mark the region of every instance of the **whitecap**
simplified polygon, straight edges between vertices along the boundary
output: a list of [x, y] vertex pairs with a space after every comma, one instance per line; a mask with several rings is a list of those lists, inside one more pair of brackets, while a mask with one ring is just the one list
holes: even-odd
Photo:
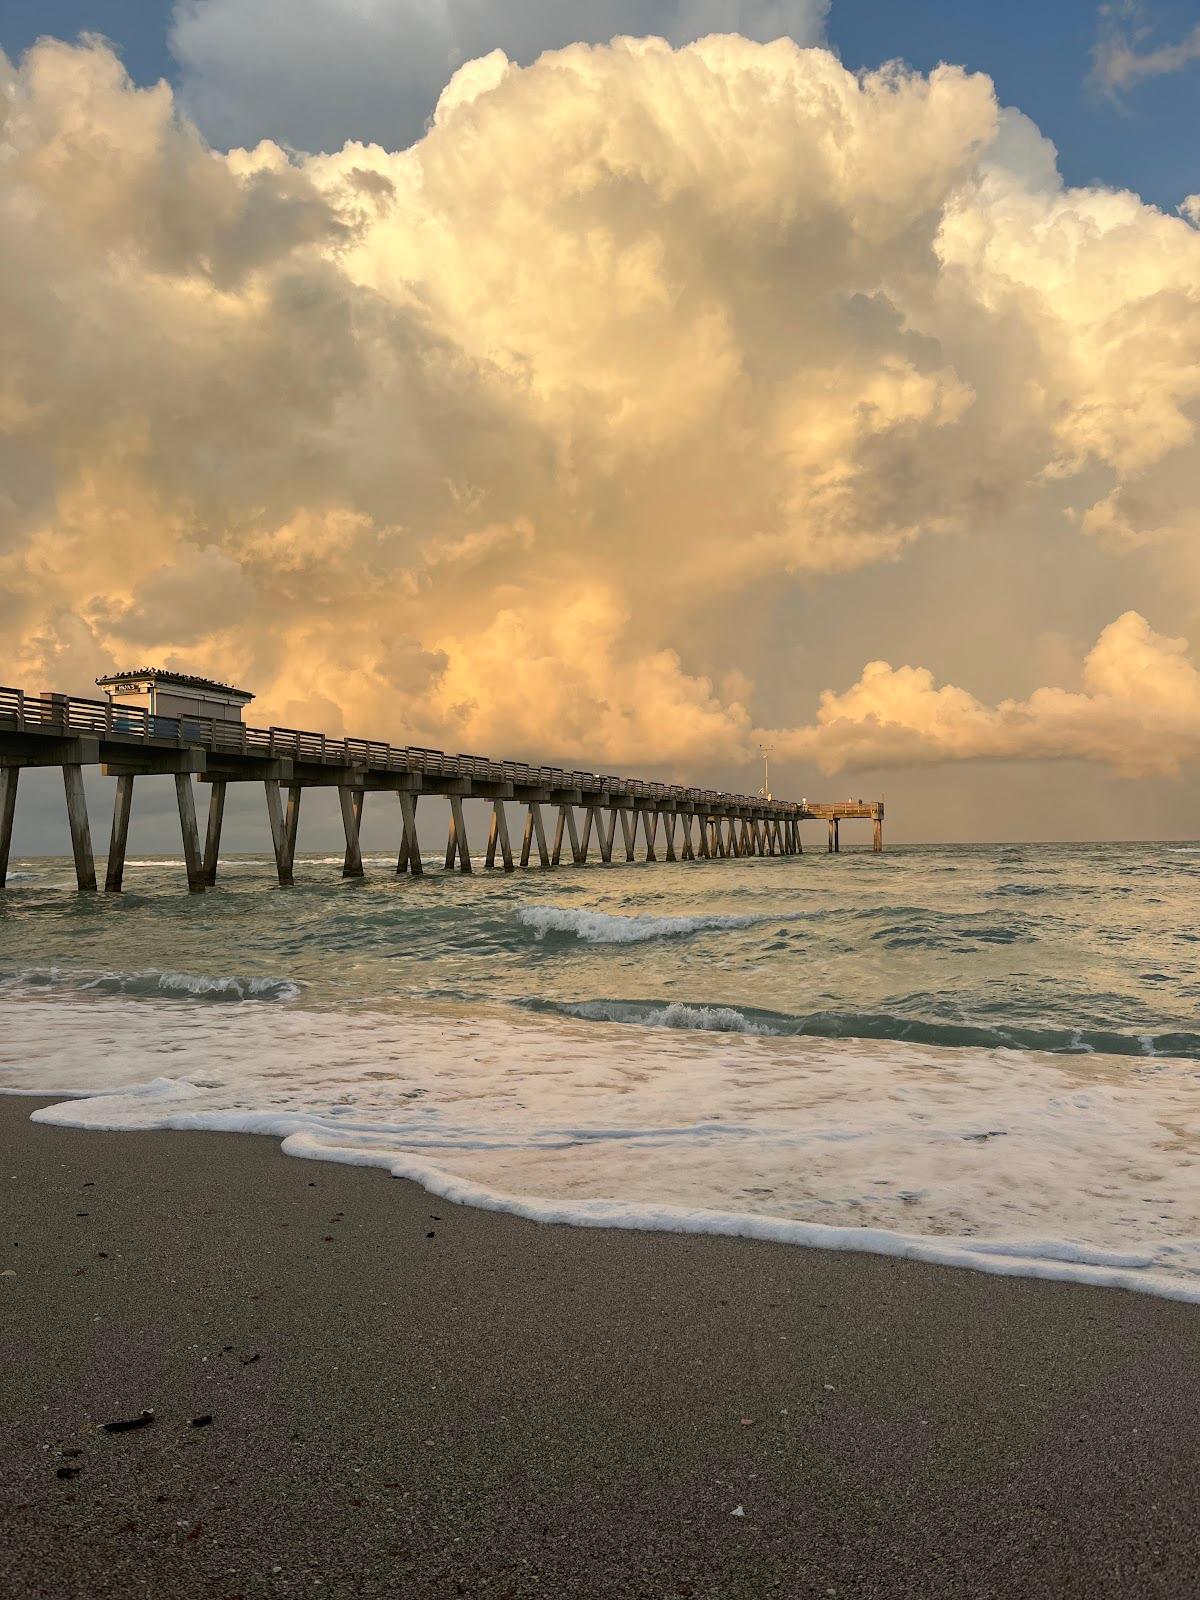
[[528, 905], [517, 908], [518, 919], [541, 939], [552, 933], [572, 935], [588, 943], [599, 944], [636, 943], [660, 938], [685, 936], [704, 931], [745, 928], [769, 920], [760, 915], [715, 914], [684, 916], [623, 915], [562, 906]]

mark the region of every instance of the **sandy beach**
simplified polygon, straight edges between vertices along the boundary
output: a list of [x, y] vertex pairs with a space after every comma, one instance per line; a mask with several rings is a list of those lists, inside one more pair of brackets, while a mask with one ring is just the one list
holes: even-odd
[[[1181, 1595], [1195, 1587], [1200, 1526], [1200, 1319], [1193, 1308], [1135, 1295], [743, 1241], [546, 1227], [448, 1205], [379, 1173], [288, 1159], [271, 1139], [209, 1133], [93, 1134], [29, 1125], [32, 1099], [0, 1098], [5, 1183], [2, 1539], [0, 1585], [12, 1597], [337, 1595], [606, 1597]], [[111, 1434], [101, 1424], [149, 1412], [152, 1424]]]

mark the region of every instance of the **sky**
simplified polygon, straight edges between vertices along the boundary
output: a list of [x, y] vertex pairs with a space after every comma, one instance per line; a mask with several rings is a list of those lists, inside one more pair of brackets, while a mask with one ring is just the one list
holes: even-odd
[[[772, 745], [775, 792], [795, 797], [886, 796], [892, 839], [1194, 837], [1200, 731], [1200, 446], [1200, 152], [1195, 138], [1200, 22], [1180, 0], [992, 6], [853, 0], [182, 0], [172, 5], [9, 0], [0, 15], [0, 227], [12, 245], [0, 266], [0, 681], [86, 692], [100, 672], [150, 662], [228, 678], [257, 692], [249, 719], [752, 790], [761, 743]], [[19, 807], [16, 849], [53, 848], [61, 829], [44, 775]], [[164, 847], [170, 787], [148, 791], [143, 840]], [[251, 847], [266, 826], [244, 796], [232, 822]]]

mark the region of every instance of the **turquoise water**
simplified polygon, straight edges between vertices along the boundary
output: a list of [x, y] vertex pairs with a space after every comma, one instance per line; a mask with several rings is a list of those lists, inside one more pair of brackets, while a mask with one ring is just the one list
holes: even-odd
[[278, 890], [266, 858], [231, 859], [215, 892], [189, 897], [177, 860], [130, 861], [122, 897], [76, 895], [67, 861], [18, 861], [0, 905], [0, 1087], [64, 1096], [57, 1119], [92, 1126], [238, 1127], [279, 1134], [297, 1153], [380, 1163], [476, 1201], [571, 1216], [646, 1225], [768, 1227], [809, 1243], [812, 1228], [852, 1229], [873, 1248], [989, 1249], [993, 1269], [1071, 1272], [1200, 1287], [1200, 934], [1196, 922], [1200, 846], [1132, 844], [912, 848], [783, 859], [576, 868], [395, 878], [392, 860], [368, 860], [365, 880], [343, 882], [337, 857], [302, 858], [294, 890]]

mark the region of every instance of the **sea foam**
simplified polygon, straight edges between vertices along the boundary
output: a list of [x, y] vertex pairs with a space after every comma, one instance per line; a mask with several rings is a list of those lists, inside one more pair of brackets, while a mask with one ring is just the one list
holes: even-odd
[[740, 1027], [734, 1008], [682, 1008], [710, 1025], [608, 1028], [570, 1017], [399, 1015], [288, 1006], [242, 1008], [234, 1025], [220, 1009], [197, 1002], [64, 992], [0, 997], [0, 1087], [56, 1097], [34, 1120], [84, 1128], [248, 1131], [278, 1136], [290, 1155], [375, 1166], [420, 1182], [439, 1196], [547, 1222], [729, 1234], [828, 1248], [860, 1250], [988, 1271], [1126, 1288], [1200, 1302], [1200, 1068], [1196, 1064], [923, 1046], [885, 1041], [766, 1036]]

